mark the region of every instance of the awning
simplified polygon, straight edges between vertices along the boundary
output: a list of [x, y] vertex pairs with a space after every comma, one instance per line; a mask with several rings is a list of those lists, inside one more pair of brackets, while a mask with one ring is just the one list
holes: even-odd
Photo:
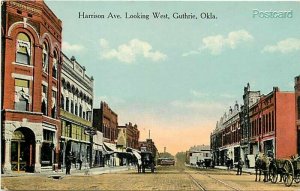
[[105, 155], [109, 155], [114, 154], [114, 151], [110, 148], [104, 143], [102, 147], [103, 151], [104, 156]]
[[130, 158], [134, 157], [133, 153], [129, 152], [123, 152], [120, 151], [116, 152], [119, 158]]

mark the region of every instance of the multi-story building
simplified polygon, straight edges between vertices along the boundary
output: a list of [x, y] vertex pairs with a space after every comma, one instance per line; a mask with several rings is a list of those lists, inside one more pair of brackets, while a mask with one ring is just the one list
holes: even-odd
[[[243, 101], [243, 105], [241, 107], [240, 116], [241, 136], [241, 141], [240, 141], [242, 157], [243, 156], [250, 154], [250, 148], [249, 135], [250, 123], [249, 108], [255, 103], [259, 100], [260, 96], [260, 91], [256, 91], [250, 90], [250, 85], [248, 82], [246, 87], [244, 87]], [[245, 159], [244, 156], [243, 159]]]
[[136, 124], [134, 125], [133, 126], [131, 122], [128, 123], [123, 126], [118, 126], [118, 137], [117, 146], [127, 148], [129, 147], [134, 149], [138, 149], [139, 145], [138, 143], [139, 139], [139, 135], [140, 133]]
[[158, 150], [153, 140], [149, 138], [150, 139], [146, 139], [146, 141], [140, 141], [139, 144], [139, 150], [142, 151], [148, 151], [152, 153], [155, 160], [156, 162], [158, 158]]
[[[229, 121], [226, 114], [221, 118], [211, 136], [211, 147], [213, 154], [214, 161], [218, 164], [224, 165], [227, 157], [234, 159], [235, 163], [240, 156], [245, 161], [249, 161], [248, 166], [253, 167], [254, 165], [255, 156], [260, 152], [262, 152], [269, 156], [272, 155], [277, 158], [288, 158], [292, 155], [296, 154], [297, 146], [297, 132], [295, 126], [295, 94], [292, 92], [286, 92], [280, 91], [276, 86], [268, 95], [260, 95], [259, 91], [251, 92], [249, 84], [245, 89], [245, 93], [243, 97], [246, 104], [241, 107], [241, 111], [235, 113], [233, 118]], [[233, 151], [229, 150], [233, 147]]]
[[249, 134], [250, 154], [255, 155], [259, 152], [262, 152], [268, 155], [273, 155], [277, 158], [289, 158], [291, 156], [296, 154], [297, 143], [296, 134], [297, 134], [295, 126], [295, 96], [293, 92], [285, 92], [279, 91], [278, 87], [274, 87], [270, 93], [266, 95], [262, 95], [258, 101], [250, 107], [249, 113], [250, 119], [250, 129]]
[[295, 108], [296, 112], [296, 120], [297, 136], [297, 153], [300, 154], [300, 75], [296, 77], [295, 78], [295, 94], [296, 110]]
[[241, 150], [240, 148], [241, 132], [240, 123], [239, 106], [237, 102], [236, 103], [233, 108], [233, 110], [230, 106], [230, 108], [227, 115], [226, 111], [225, 113], [220, 119], [217, 123], [216, 127], [212, 134], [211, 135], [211, 148], [213, 155], [213, 159], [216, 164], [225, 164], [227, 158], [232, 159], [236, 163], [239, 159]]
[[62, 67], [61, 82], [62, 82], [60, 99], [61, 99], [60, 117], [61, 119], [61, 145], [60, 160], [63, 166], [65, 165], [65, 159], [67, 155], [71, 153], [76, 159], [80, 159], [83, 163], [85, 165], [91, 162], [90, 159], [92, 150], [91, 143], [91, 137], [90, 133], [92, 128], [92, 123], [93, 89], [93, 84], [94, 82], [93, 77], [90, 77], [86, 74], [85, 67], [81, 66], [76, 60], [74, 55], [70, 60], [66, 55], [62, 54]]
[[5, 1], [1, 3], [1, 15], [2, 19], [1, 28], [1, 45], [2, 49], [1, 54], [1, 89], [2, 93], [1, 102], [2, 122], [1, 126], [2, 136], [2, 166], [5, 173], [13, 171], [30, 171], [39, 172], [44, 168], [52, 168], [53, 164], [58, 162], [59, 150], [60, 146], [58, 140], [60, 133], [59, 109], [60, 104], [59, 97], [60, 93], [61, 47], [61, 41], [62, 23], [43, 1]]
[[99, 131], [103, 133], [104, 141], [107, 142], [112, 143], [116, 143], [118, 134], [118, 115], [111, 109], [107, 103], [103, 102], [101, 102], [100, 107], [100, 109], [93, 109], [93, 127], [94, 127]]

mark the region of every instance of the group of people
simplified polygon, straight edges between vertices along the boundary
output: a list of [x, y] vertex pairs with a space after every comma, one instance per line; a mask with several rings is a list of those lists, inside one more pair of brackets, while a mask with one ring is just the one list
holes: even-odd
[[[70, 175], [70, 172], [72, 163], [73, 161], [76, 165], [76, 158], [72, 152], [68, 152], [70, 153], [66, 156], [66, 162], [65, 160], [66, 168], [66, 175]], [[81, 170], [82, 164], [82, 157], [79, 157], [77, 160], [77, 161], [79, 164], [79, 170]]]
[[[242, 158], [239, 158], [239, 159], [236, 165], [237, 169], [237, 174], [235, 175], [242, 175], [242, 169], [244, 164], [244, 160], [243, 162]], [[231, 159], [228, 157], [226, 161], [227, 170], [229, 170], [233, 168], [233, 159]]]

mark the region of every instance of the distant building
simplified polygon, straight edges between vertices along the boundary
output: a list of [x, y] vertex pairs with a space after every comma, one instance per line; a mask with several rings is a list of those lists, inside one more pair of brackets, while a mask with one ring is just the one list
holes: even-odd
[[2, 72], [1, 85], [1, 90], [2, 94], [1, 101], [1, 127], [2, 165], [4, 173], [8, 173], [12, 171], [19, 171], [40, 172], [44, 169], [51, 169], [53, 164], [58, 162], [60, 145], [58, 138], [60, 134], [59, 105], [61, 61], [62, 23], [49, 8], [44, 1], [1, 1], [1, 39], [1, 68]]
[[101, 102], [100, 107], [99, 109], [94, 109], [93, 112], [93, 127], [94, 127], [99, 131], [103, 133], [104, 141], [104, 142], [115, 143], [116, 143], [118, 134], [118, 115], [111, 109], [107, 103], [103, 102]]
[[154, 158], [157, 159], [158, 157], [158, 150], [155, 144], [152, 139], [146, 139], [146, 141], [140, 141], [139, 144], [139, 150], [142, 151], [148, 151], [152, 153]]
[[118, 137], [117, 146], [125, 148], [129, 147], [134, 149], [138, 149], [139, 145], [139, 140], [140, 130], [139, 132], [138, 127], [136, 124], [134, 125], [133, 126], [131, 122], [128, 123], [123, 126], [118, 126]]
[[[249, 166], [254, 167], [255, 156], [260, 152], [264, 153], [269, 156], [273, 156], [282, 159], [287, 158], [297, 153], [297, 132], [295, 126], [295, 92], [286, 92], [280, 91], [276, 86], [268, 95], [261, 95], [259, 91], [250, 91], [250, 85], [248, 83], [244, 90], [244, 104], [241, 108], [241, 110], [234, 115], [236, 117], [229, 117], [225, 115], [218, 121], [215, 129], [211, 135], [211, 146], [213, 154], [213, 160], [218, 165], [225, 165], [226, 158], [232, 158], [235, 163], [240, 156], [244, 161], [249, 160]], [[297, 77], [295, 89], [297, 88]]]
[[189, 149], [188, 154], [188, 158], [190, 158], [186, 161], [188, 161], [190, 165], [197, 165], [197, 162], [204, 162], [206, 160], [211, 160], [212, 156], [211, 154], [211, 150], [209, 145], [197, 145], [199, 146], [194, 146]]

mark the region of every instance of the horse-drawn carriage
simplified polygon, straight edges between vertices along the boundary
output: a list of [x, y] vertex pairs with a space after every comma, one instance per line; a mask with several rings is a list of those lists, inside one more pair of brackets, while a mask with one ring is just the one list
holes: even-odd
[[286, 186], [291, 186], [293, 182], [298, 183], [300, 182], [300, 157], [294, 157], [290, 159], [275, 159], [269, 158], [265, 156], [258, 157], [256, 161], [256, 181], [257, 179], [257, 172], [258, 170], [264, 172], [264, 181], [268, 181], [269, 179], [272, 183], [276, 183], [278, 180], [278, 176], [280, 176], [280, 178], [279, 182], [283, 181]]
[[141, 163], [142, 164], [138, 165], [138, 170], [139, 174], [141, 172], [145, 173], [145, 169], [150, 169], [153, 174], [155, 169], [155, 164], [154, 157], [152, 153], [153, 152], [145, 151], [141, 151], [140, 156], [141, 154]]

